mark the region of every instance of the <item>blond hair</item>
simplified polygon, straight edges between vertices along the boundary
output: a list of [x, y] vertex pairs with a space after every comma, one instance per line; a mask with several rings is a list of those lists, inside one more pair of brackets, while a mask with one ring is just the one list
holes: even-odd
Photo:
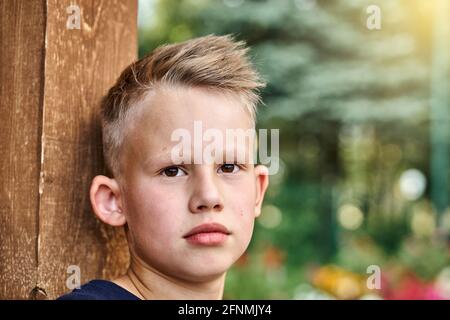
[[260, 102], [259, 89], [265, 85], [247, 57], [248, 49], [243, 41], [235, 41], [231, 35], [220, 36], [209, 35], [176, 44], [166, 45], [156, 48], [153, 52], [128, 66], [121, 74], [117, 81], [102, 100], [101, 105], [102, 128], [104, 157], [107, 167], [115, 176], [119, 175], [120, 169], [119, 153], [123, 144], [126, 118], [133, 105], [143, 99], [146, 93], [159, 84], [212, 88], [236, 94], [242, 101], [252, 120], [255, 121], [257, 104]]

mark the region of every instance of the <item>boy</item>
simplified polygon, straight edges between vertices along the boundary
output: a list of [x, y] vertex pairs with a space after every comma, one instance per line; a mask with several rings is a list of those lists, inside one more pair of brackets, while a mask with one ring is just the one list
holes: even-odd
[[[113, 178], [100, 175], [93, 178], [90, 194], [93, 211], [100, 220], [112, 226], [125, 226], [131, 261], [127, 274], [113, 281], [93, 280], [59, 299], [222, 299], [226, 272], [245, 251], [251, 239], [255, 219], [259, 214], [268, 182], [268, 171], [266, 167], [254, 164], [252, 150], [254, 136], [245, 145], [226, 142], [215, 144], [214, 152], [208, 153], [211, 145], [198, 143], [198, 127], [215, 133], [215, 137], [225, 136], [228, 130], [238, 131], [254, 130], [256, 106], [259, 101], [258, 89], [264, 86], [246, 56], [247, 50], [242, 42], [236, 42], [229, 36], [215, 36], [211, 35], [176, 44], [163, 46], [127, 67], [102, 101], [102, 116], [103, 144], [105, 160]], [[177, 132], [187, 134], [188, 147], [180, 151]], [[244, 152], [245, 162], [235, 155]], [[214, 161], [204, 161], [209, 154]]]

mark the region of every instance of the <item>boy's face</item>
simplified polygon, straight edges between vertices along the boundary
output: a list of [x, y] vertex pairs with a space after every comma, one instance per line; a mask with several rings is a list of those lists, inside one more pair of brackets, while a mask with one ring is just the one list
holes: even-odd
[[[245, 251], [251, 239], [255, 217], [259, 215], [261, 205], [268, 182], [268, 178], [265, 167], [257, 166], [247, 163], [238, 165], [230, 162], [174, 165], [171, 156], [172, 148], [180, 142], [171, 140], [171, 135], [177, 129], [186, 129], [194, 140], [194, 121], [201, 121], [203, 132], [211, 128], [221, 131], [225, 137], [225, 129], [253, 129], [253, 123], [239, 101], [223, 94], [199, 88], [173, 87], [155, 89], [136, 110], [136, 114], [131, 120], [122, 155], [122, 167], [120, 205], [129, 228], [129, 239], [131, 252], [151, 267], [164, 274], [191, 281], [203, 281], [222, 275]], [[218, 223], [228, 228], [229, 234], [211, 233], [185, 238], [193, 228], [206, 223]], [[202, 146], [193, 147], [192, 152], [199, 148], [204, 148], [209, 144], [204, 141]], [[228, 146], [224, 145], [224, 153]]]

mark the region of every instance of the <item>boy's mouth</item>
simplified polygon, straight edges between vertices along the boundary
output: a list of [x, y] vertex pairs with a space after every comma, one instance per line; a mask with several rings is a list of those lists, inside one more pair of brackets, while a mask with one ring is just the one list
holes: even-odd
[[219, 245], [223, 243], [231, 233], [226, 227], [218, 223], [206, 223], [193, 228], [187, 234], [183, 236], [189, 243], [197, 245]]

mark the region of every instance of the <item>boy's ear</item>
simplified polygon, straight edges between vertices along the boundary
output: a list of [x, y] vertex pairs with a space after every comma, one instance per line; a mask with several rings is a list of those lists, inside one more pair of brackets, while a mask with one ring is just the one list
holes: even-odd
[[254, 170], [255, 171], [256, 185], [256, 192], [255, 213], [255, 217], [258, 217], [261, 213], [261, 207], [263, 202], [264, 196], [268, 186], [269, 182], [269, 172], [267, 167], [263, 165], [257, 165]]
[[116, 180], [102, 175], [97, 175], [93, 180], [90, 189], [90, 199], [93, 210], [96, 216], [103, 222], [112, 226], [123, 226], [126, 222], [126, 218], [122, 209], [120, 189]]

